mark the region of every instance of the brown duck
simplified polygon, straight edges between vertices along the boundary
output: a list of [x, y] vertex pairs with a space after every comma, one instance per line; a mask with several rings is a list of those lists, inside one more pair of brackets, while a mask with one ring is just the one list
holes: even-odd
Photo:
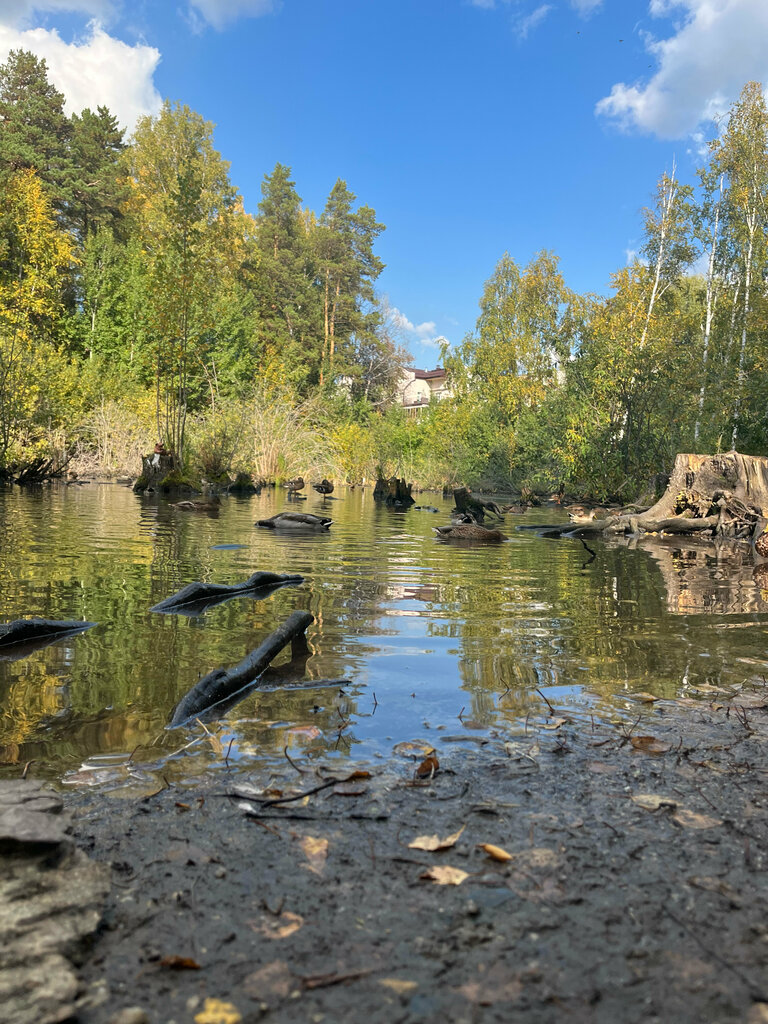
[[302, 476], [284, 482], [283, 487], [290, 493], [295, 493], [302, 490], [306, 484]]
[[221, 505], [221, 501], [218, 496], [214, 496], [206, 501], [196, 500], [185, 500], [174, 503], [170, 503], [172, 507], [181, 511], [202, 512], [204, 513], [218, 511]]
[[485, 528], [475, 523], [460, 523], [434, 528], [440, 538], [446, 540], [471, 540], [489, 543], [503, 542], [506, 538], [499, 530]]
[[325, 478], [320, 483], [316, 483], [312, 485], [316, 491], [324, 496], [331, 494], [334, 489], [334, 484]]

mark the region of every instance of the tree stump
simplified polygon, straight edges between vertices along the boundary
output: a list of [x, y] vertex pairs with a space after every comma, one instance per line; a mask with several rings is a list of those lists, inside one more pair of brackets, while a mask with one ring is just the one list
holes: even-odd
[[503, 512], [497, 503], [489, 499], [480, 498], [472, 494], [468, 487], [454, 489], [453, 493], [456, 509], [460, 513], [468, 513], [479, 522], [483, 520], [486, 512], [490, 512], [502, 518]]
[[142, 473], [132, 486], [135, 493], [153, 492], [165, 495], [195, 494], [201, 492], [189, 480], [185, 478], [176, 466], [175, 456], [169, 452], [164, 453], [150, 453], [142, 456]]
[[416, 502], [411, 495], [411, 486], [403, 479], [393, 477], [388, 479], [378, 478], [374, 490], [374, 500], [384, 500], [387, 505], [412, 505]]
[[757, 524], [768, 515], [768, 457], [743, 455], [733, 451], [716, 455], [678, 454], [666, 491], [655, 505], [642, 512], [631, 512], [604, 520], [578, 521], [561, 526], [537, 528], [549, 535], [587, 536], [642, 532], [686, 534], [702, 533], [733, 539], [744, 539], [752, 537]]

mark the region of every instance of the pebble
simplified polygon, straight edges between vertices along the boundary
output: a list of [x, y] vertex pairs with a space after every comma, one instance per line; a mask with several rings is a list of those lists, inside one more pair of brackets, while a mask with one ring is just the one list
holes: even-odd
[[146, 1012], [139, 1007], [125, 1007], [118, 1011], [109, 1018], [108, 1024], [149, 1024], [149, 1018]]

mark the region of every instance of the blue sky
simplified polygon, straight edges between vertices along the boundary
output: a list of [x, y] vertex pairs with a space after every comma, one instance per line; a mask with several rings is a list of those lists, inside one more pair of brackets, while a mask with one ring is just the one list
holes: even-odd
[[567, 284], [579, 291], [607, 292], [610, 275], [641, 242], [641, 210], [650, 202], [657, 178], [676, 161], [681, 178], [692, 180], [706, 140], [747, 79], [768, 80], [768, 0], [193, 0], [0, 0], [0, 61], [13, 46], [31, 49], [47, 59], [51, 77], [66, 96], [69, 111], [105, 103], [130, 130], [139, 113], [154, 112], [164, 97], [184, 102], [216, 124], [215, 139], [249, 211], [256, 212], [263, 176], [279, 161], [290, 166], [304, 204], [319, 213], [339, 176], [386, 226], [377, 248], [387, 267], [377, 284], [400, 314], [402, 334], [418, 365], [429, 369], [438, 361], [438, 336], [457, 344], [474, 326], [483, 285], [505, 250], [523, 264], [544, 247], [558, 254]]

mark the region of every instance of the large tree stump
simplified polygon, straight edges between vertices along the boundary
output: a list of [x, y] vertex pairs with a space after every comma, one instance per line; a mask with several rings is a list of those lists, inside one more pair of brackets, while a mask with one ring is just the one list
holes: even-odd
[[468, 513], [479, 522], [483, 520], [486, 512], [490, 512], [500, 517], [504, 514], [498, 504], [492, 500], [480, 498], [472, 494], [468, 487], [454, 489], [453, 493], [456, 510], [460, 513]]
[[373, 492], [375, 500], [384, 500], [387, 505], [402, 506], [410, 506], [416, 502], [411, 495], [412, 486], [403, 479], [393, 477], [388, 479], [378, 478]]
[[549, 535], [587, 536], [645, 532], [685, 534], [702, 533], [734, 539], [751, 538], [757, 522], [768, 515], [768, 457], [743, 455], [735, 451], [715, 455], [677, 454], [667, 490], [655, 505], [640, 513], [632, 512], [606, 519], [576, 520], [569, 524], [537, 528]]

